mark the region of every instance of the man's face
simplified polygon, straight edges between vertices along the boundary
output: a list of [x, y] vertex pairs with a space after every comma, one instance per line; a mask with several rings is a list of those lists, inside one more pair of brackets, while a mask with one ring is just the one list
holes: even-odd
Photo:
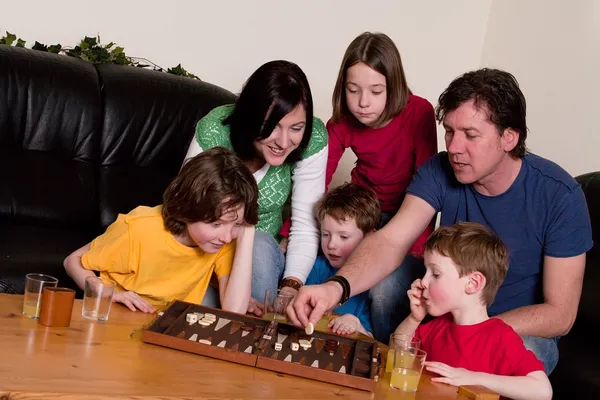
[[486, 186], [493, 182], [500, 165], [511, 157], [508, 152], [514, 148], [516, 143], [501, 135], [496, 126], [489, 120], [487, 106], [483, 105], [476, 107], [473, 100], [469, 100], [461, 105], [456, 109], [447, 113], [443, 122], [445, 130], [445, 140], [449, 158], [457, 180], [464, 184], [472, 184]]

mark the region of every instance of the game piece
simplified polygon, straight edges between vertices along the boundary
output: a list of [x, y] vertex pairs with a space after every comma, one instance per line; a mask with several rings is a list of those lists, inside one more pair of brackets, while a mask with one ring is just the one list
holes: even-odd
[[158, 313], [158, 315], [159, 317], [164, 315], [164, 312], [162, 311]]
[[215, 328], [215, 331], [217, 331], [219, 330], [226, 325], [231, 322], [231, 320], [223, 318], [220, 318]]
[[216, 320], [216, 315], [215, 315], [211, 313], [205, 313], [204, 316], [205, 319], [209, 319]]
[[282, 344], [280, 343], [275, 343], [275, 346], [274, 347], [276, 351], [281, 351], [282, 349]]
[[211, 322], [207, 321], [203, 319], [204, 320], [199, 320], [198, 323], [199, 324], [203, 326], [207, 326], [211, 325]]
[[311, 347], [311, 343], [309, 341], [305, 340], [299, 340], [299, 345], [305, 349], [307, 349]]
[[209, 340], [204, 339], [200, 339], [198, 342], [203, 344], [210, 345], [213, 343]]
[[312, 335], [314, 331], [314, 326], [313, 324], [309, 322], [310, 323], [306, 326], [305, 331], [307, 335]]
[[217, 346], [218, 347], [224, 348], [226, 344], [226, 341], [224, 340], [220, 342]]
[[298, 351], [299, 349], [299, 344], [294, 342], [292, 343], [291, 344], [291, 350], [294, 351]]
[[198, 318], [198, 320], [203, 319], [204, 316], [205, 315], [199, 312], [194, 312], [195, 316], [196, 314]]
[[192, 335], [188, 340], [192, 341], [196, 341], [198, 337], [198, 333], [197, 335], [196, 333]]
[[186, 316], [186, 321], [191, 325], [197, 322], [198, 320], [198, 316], [192, 313], [188, 313]]

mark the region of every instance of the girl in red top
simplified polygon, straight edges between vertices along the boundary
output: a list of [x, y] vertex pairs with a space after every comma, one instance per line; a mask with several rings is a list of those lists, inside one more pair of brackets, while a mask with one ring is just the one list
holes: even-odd
[[[437, 152], [436, 124], [433, 106], [426, 100], [412, 94], [407, 84], [399, 52], [393, 41], [386, 34], [365, 32], [354, 39], [345, 52], [333, 94], [333, 115], [327, 124], [329, 143], [329, 151], [325, 185], [328, 185], [346, 148], [351, 148], [357, 157], [356, 165], [351, 174], [351, 181], [372, 188], [380, 201], [382, 211], [381, 228], [395, 215], [404, 198], [405, 191], [418, 167]], [[422, 246], [433, 229], [432, 224], [419, 238], [409, 253], [422, 256]]]

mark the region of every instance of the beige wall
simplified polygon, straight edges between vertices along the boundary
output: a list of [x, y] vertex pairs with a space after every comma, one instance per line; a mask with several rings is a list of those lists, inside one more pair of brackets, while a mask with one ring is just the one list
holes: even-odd
[[556, 162], [573, 175], [600, 170], [600, 126], [598, 120], [600, 99], [600, 1], [596, 0], [493, 0], [482, 57], [482, 65], [506, 69], [516, 76], [527, 99], [529, 133], [527, 142], [531, 151]]
[[[291, 2], [278, 0], [235, 0], [203, 1], [195, 0], [164, 1], [66, 0], [40, 1], [3, 1], [0, 19], [0, 28], [17, 34], [31, 45], [36, 40], [45, 43], [73, 44], [85, 35], [101, 35], [102, 42], [114, 41], [125, 48], [127, 54], [147, 58], [164, 67], [173, 66], [181, 62], [183, 66], [203, 79], [237, 92], [251, 73], [264, 62], [275, 59], [287, 59], [298, 63], [308, 76], [313, 93], [316, 115], [326, 121], [331, 115], [331, 95], [343, 53], [352, 39], [365, 30], [383, 31], [393, 38], [400, 50], [412, 90], [435, 104], [437, 97], [454, 76], [479, 65], [491, 0], [441, 0], [407, 1], [308, 0]], [[338, 183], [348, 177], [354, 158], [349, 154], [341, 163], [340, 173], [335, 176]]]

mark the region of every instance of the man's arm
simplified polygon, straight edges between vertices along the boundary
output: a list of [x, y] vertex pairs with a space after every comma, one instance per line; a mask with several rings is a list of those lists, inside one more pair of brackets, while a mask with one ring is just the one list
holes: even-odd
[[517, 308], [501, 314], [497, 316], [512, 327], [518, 334], [542, 337], [553, 337], [566, 335], [572, 327], [576, 317], [581, 294], [585, 267], [586, 253], [577, 256], [565, 258], [560, 258], [544, 256], [543, 285], [544, 303], [535, 305]]
[[366, 237], [353, 252], [351, 256], [338, 273], [347, 279], [351, 288], [351, 297], [369, 289], [385, 278], [401, 264], [411, 246], [431, 221], [435, 214], [434, 208], [424, 200], [411, 194], [407, 194], [398, 212], [384, 228]]

